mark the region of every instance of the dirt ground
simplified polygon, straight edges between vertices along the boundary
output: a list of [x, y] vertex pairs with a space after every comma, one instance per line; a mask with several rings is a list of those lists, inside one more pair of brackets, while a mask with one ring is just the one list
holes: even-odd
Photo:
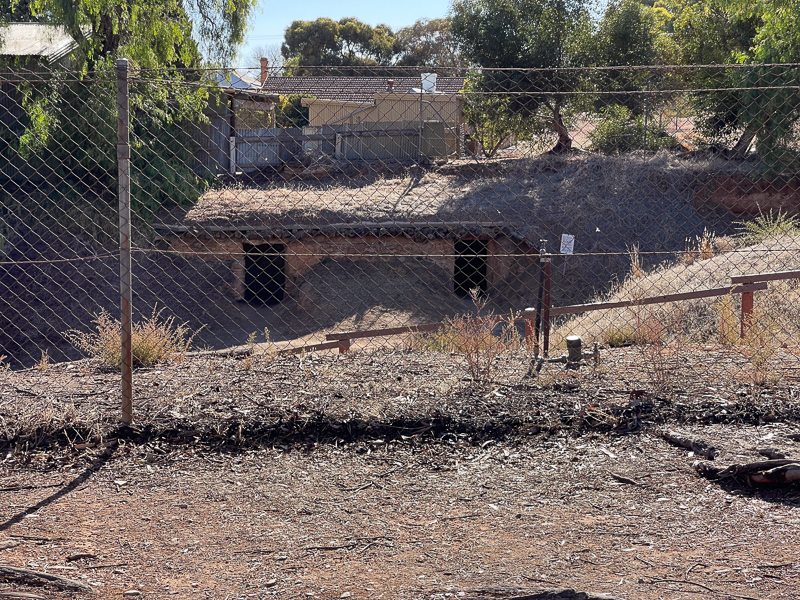
[[747, 359], [716, 347], [690, 348], [664, 382], [655, 378], [635, 348], [602, 351], [600, 365], [570, 370], [554, 363], [532, 377], [527, 353], [498, 358], [489, 382], [470, 382], [460, 355], [389, 351], [316, 356], [188, 359], [181, 363], [136, 372], [135, 426], [119, 428], [118, 374], [100, 371], [89, 360], [0, 375], [0, 563], [59, 575], [91, 585], [95, 593], [67, 593], [0, 578], [0, 598], [13, 591], [48, 598], [122, 598], [125, 591], [139, 590], [141, 598], [412, 598], [416, 599], [529, 597], [545, 588], [565, 588], [622, 599], [797, 598], [800, 587], [799, 488], [750, 489], [742, 479], [707, 480], [696, 474], [692, 452], [665, 442], [658, 432], [669, 428], [715, 445], [719, 465], [756, 461], [766, 446], [794, 458], [800, 455], [800, 408], [795, 363], [778, 356], [769, 385], [752, 386]]

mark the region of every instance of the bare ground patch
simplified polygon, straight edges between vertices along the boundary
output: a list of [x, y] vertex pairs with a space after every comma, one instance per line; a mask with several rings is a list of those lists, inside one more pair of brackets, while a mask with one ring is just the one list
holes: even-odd
[[[796, 537], [800, 500], [797, 488], [750, 489], [737, 480], [710, 481], [697, 476], [688, 451], [665, 443], [656, 433], [659, 427], [673, 427], [722, 449], [716, 463], [755, 461], [764, 445], [800, 457], [800, 406], [790, 350], [776, 366], [782, 376], [769, 386], [751, 386], [744, 377], [748, 362], [723, 348], [685, 349], [692, 373], [655, 394], [636, 348], [604, 352], [601, 367], [566, 371], [559, 365], [546, 366], [538, 378], [525, 378], [531, 359], [525, 353], [501, 357], [493, 382], [478, 386], [465, 379], [460, 357], [433, 353], [383, 352], [281, 358], [197, 359], [136, 373], [136, 426], [118, 429], [117, 374], [98, 372], [89, 361], [52, 366], [48, 371], [0, 372], [0, 563], [76, 578], [95, 587], [95, 597], [120, 597], [124, 590], [139, 589], [146, 598], [481, 598], [519, 596], [540, 588], [563, 587], [626, 598], [793, 598], [800, 581]], [[20, 590], [58, 599], [66, 594], [0, 582], [0, 591]]]

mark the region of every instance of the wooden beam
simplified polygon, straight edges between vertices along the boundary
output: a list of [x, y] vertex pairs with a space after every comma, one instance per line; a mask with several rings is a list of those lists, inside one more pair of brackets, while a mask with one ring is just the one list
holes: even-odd
[[[737, 293], [743, 293], [768, 289], [766, 283], [756, 283], [747, 285], [737, 285], [684, 293], [664, 295], [633, 300], [575, 305], [554, 308], [550, 309], [550, 316], [568, 315], [594, 311], [673, 302], [705, 298]], [[527, 309], [522, 313], [535, 312], [534, 309]]]
[[277, 354], [300, 354], [304, 352], [312, 352], [330, 349], [339, 348], [339, 343], [338, 340], [333, 342], [326, 342], [293, 348], [286, 348], [277, 351]]
[[442, 323], [434, 323], [436, 324], [414, 325], [394, 328], [360, 331], [356, 331], [336, 333], [326, 335], [326, 340], [348, 340], [364, 338], [389, 336], [394, 335], [399, 335], [408, 333], [429, 332], [441, 329], [445, 325]]
[[446, 221], [440, 222], [433, 221], [429, 222], [393, 222], [368, 222], [340, 223], [320, 225], [309, 225], [305, 224], [276, 226], [234, 226], [172, 225], [156, 223], [151, 226], [153, 230], [165, 230], [175, 233], [194, 232], [232, 232], [241, 231], [260, 232], [313, 231], [318, 231], [322, 232], [351, 229], [372, 228], [397, 228], [406, 229], [470, 227], [493, 228], [499, 229], [507, 227], [507, 223]]
[[748, 274], [740, 276], [735, 276], [731, 277], [731, 282], [735, 284], [746, 284], [758, 282], [772, 281], [789, 279], [800, 278], [800, 271], [784, 271], [782, 272], [775, 272], [755, 274]]

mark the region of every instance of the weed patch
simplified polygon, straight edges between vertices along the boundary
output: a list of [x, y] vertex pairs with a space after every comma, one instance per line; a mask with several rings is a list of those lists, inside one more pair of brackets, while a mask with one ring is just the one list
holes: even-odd
[[[149, 367], [159, 363], [171, 360], [180, 361], [188, 350], [197, 332], [192, 333], [186, 324], [177, 324], [173, 318], [160, 319], [161, 311], [154, 311], [150, 318], [143, 322], [134, 324], [132, 330], [132, 352], [134, 367]], [[73, 330], [65, 333], [65, 337], [78, 349], [101, 362], [105, 367], [119, 368], [122, 362], [121, 349], [121, 323], [103, 310], [94, 320], [95, 332], [84, 332]]]

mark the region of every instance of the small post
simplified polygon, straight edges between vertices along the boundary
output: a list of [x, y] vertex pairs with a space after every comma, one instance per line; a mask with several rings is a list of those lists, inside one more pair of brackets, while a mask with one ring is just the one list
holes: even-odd
[[117, 76], [118, 142], [117, 146], [120, 250], [120, 298], [121, 332], [121, 380], [122, 408], [121, 421], [126, 424], [131, 424], [133, 419], [132, 397], [133, 393], [132, 374], [133, 367], [132, 346], [132, 295], [131, 250], [130, 177], [129, 103], [128, 67], [128, 59], [118, 59], [116, 63]]
[[343, 354], [349, 351], [351, 344], [351, 340], [347, 338], [342, 338], [338, 340], [338, 346], [339, 354]]
[[583, 358], [582, 347], [582, 338], [577, 335], [571, 335], [566, 338], [567, 352], [567, 363], [576, 363], [581, 362]]
[[743, 292], [741, 298], [741, 323], [740, 338], [744, 340], [752, 323], [754, 304], [754, 294], [753, 290], [748, 292]]
[[549, 356], [550, 320], [551, 286], [551, 260], [550, 256], [546, 256], [541, 260], [544, 260], [544, 288], [542, 314], [542, 333], [543, 331], [542, 351], [543, 357], [547, 358]]

